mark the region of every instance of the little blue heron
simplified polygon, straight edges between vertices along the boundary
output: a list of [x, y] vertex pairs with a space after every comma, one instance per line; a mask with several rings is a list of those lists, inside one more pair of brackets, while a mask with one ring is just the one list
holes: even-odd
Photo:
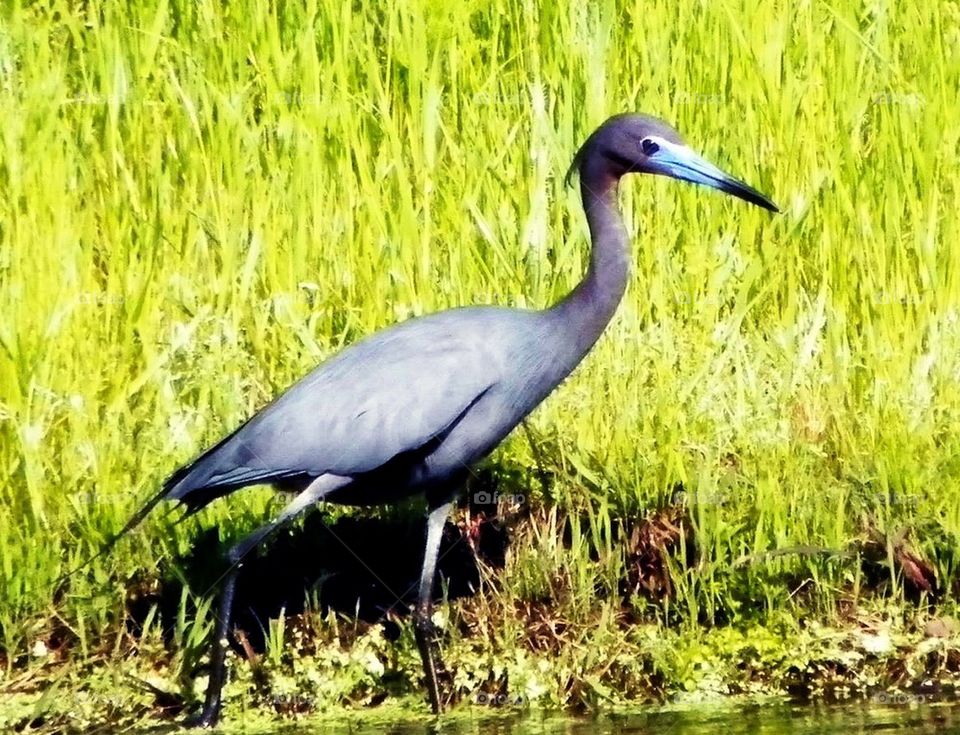
[[470, 466], [487, 455], [578, 365], [600, 336], [624, 294], [628, 276], [628, 236], [617, 205], [619, 180], [628, 173], [658, 174], [712, 187], [777, 213], [777, 206], [756, 190], [714, 166], [686, 146], [673, 128], [655, 118], [638, 113], [612, 116], [591, 135], [577, 153], [566, 179], [577, 171], [593, 248], [585, 277], [566, 297], [545, 311], [482, 306], [453, 309], [410, 320], [369, 336], [328, 359], [228, 436], [175, 473], [113, 540], [135, 527], [161, 499], [177, 500], [193, 513], [219, 497], [245, 486], [274, 483], [298, 493], [277, 517], [228, 550], [229, 570], [221, 591], [204, 708], [196, 724], [211, 726], [219, 719], [227, 644], [237, 575], [243, 556], [291, 518], [320, 501], [357, 505], [392, 503], [422, 492], [429, 507], [425, 551], [413, 624], [433, 712], [443, 710], [436, 672], [440, 660], [431, 619], [435, 571], [442, 530]]

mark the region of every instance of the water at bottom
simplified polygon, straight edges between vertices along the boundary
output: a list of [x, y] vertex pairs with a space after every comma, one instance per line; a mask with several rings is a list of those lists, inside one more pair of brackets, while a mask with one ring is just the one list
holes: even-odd
[[[643, 709], [630, 713], [592, 717], [579, 717], [550, 713], [503, 714], [464, 719], [461, 715], [451, 720], [393, 725], [379, 724], [375, 727], [345, 726], [342, 732], [357, 735], [504, 735], [699, 735], [718, 733], [725, 735], [851, 735], [882, 732], [911, 734], [930, 733], [960, 733], [960, 701], [911, 701], [907, 702], [820, 704], [770, 704], [743, 706], [707, 706], [679, 709]], [[306, 724], [301, 728], [296, 727], [284, 732], [313, 733], [317, 730]], [[324, 733], [337, 733], [340, 729], [324, 727]]]

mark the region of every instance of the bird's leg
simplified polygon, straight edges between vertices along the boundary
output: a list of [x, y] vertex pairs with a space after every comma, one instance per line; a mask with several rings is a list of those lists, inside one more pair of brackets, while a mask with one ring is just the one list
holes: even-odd
[[444, 526], [454, 503], [449, 502], [430, 511], [427, 526], [427, 537], [424, 558], [419, 586], [418, 601], [414, 614], [414, 633], [423, 664], [432, 710], [438, 715], [442, 709], [437, 672], [438, 666], [442, 667], [434, 636], [435, 630], [432, 622], [433, 590], [437, 559]]
[[235, 546], [228, 553], [228, 560], [231, 566], [224, 583], [219, 602], [219, 609], [214, 636], [211, 647], [210, 662], [210, 671], [203, 710], [198, 718], [188, 724], [211, 728], [218, 721], [220, 713], [222, 689], [225, 683], [226, 675], [225, 661], [236, 583], [240, 567], [239, 559], [233, 551], [239, 547]]
[[226, 658], [237, 578], [245, 555], [274, 531], [288, 516], [281, 515], [278, 519], [261, 527], [230, 548], [227, 555], [229, 565], [220, 596], [218, 613], [213, 641], [211, 645], [210, 662], [210, 670], [203, 710], [199, 716], [188, 721], [187, 725], [206, 727], [214, 727], [220, 717], [222, 690], [226, 680]]
[[219, 609], [214, 639], [211, 647], [210, 672], [203, 710], [197, 718], [190, 720], [188, 724], [211, 728], [217, 723], [220, 714], [222, 690], [226, 679], [226, 669], [225, 660], [231, 621], [237, 577], [245, 555], [289, 520], [321, 499], [329, 492], [347, 483], [350, 479], [326, 475], [316, 479], [289, 503], [273, 521], [260, 527], [232, 547], [227, 554], [229, 564], [219, 602]]

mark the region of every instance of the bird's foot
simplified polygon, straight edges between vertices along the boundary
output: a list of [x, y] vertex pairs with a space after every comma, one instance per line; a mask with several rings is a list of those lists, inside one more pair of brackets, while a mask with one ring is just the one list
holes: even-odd
[[216, 726], [219, 720], [219, 713], [216, 708], [211, 708], [205, 707], [201, 713], [195, 714], [187, 718], [183, 723], [186, 728], [204, 728], [208, 729]]
[[427, 690], [432, 712], [436, 715], [442, 714], [444, 710], [453, 700], [453, 677], [443, 662], [439, 647], [440, 630], [428, 616], [420, 616], [414, 622], [415, 635], [423, 662]]

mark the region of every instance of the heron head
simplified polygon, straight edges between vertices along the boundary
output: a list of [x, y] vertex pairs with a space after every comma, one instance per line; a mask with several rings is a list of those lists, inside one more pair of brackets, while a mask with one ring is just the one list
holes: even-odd
[[588, 139], [576, 154], [567, 176], [568, 183], [574, 171], [578, 171], [582, 177], [597, 177], [616, 180], [629, 173], [657, 174], [711, 187], [732, 195], [773, 212], [779, 212], [778, 207], [768, 198], [742, 181], [719, 169], [687, 146], [675, 129], [660, 120], [643, 114], [621, 114], [608, 119]]

